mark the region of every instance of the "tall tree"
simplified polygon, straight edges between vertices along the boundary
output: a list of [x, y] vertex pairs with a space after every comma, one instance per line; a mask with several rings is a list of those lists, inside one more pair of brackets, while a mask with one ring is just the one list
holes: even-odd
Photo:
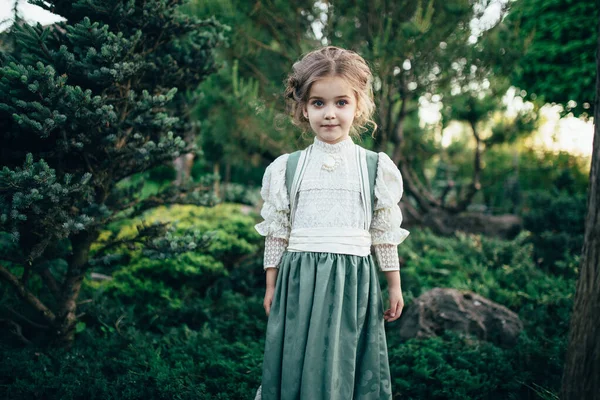
[[[600, 318], [600, 122], [600, 18], [597, 22], [596, 51], [596, 76], [594, 114], [594, 133], [590, 182], [587, 203], [587, 214], [585, 222], [585, 230], [580, 269], [570, 326], [569, 339], [562, 381], [560, 398], [566, 400], [590, 400], [597, 399], [600, 392], [600, 326], [598, 322]], [[566, 86], [571, 83], [565, 82]]]
[[[173, 159], [183, 152], [193, 151], [194, 146], [181, 139], [195, 130], [188, 111], [198, 98], [197, 87], [215, 68], [213, 50], [222, 38], [222, 27], [215, 19], [201, 20], [182, 14], [178, 8], [183, 1], [162, 0], [136, 1], [112, 0], [46, 1], [36, 0], [30, 2], [64, 17], [67, 21], [48, 26], [13, 25], [14, 48], [0, 57], [0, 237], [12, 237], [13, 248], [0, 254], [0, 280], [12, 287], [27, 306], [37, 312], [37, 322], [13, 312], [22, 321], [44, 327], [56, 344], [70, 346], [73, 342], [77, 317], [77, 301], [83, 279], [95, 264], [114, 262], [113, 248], [120, 245], [144, 246], [150, 255], [162, 256], [171, 251], [190, 251], [202, 243], [197, 233], [175, 238], [165, 234], [169, 227], [162, 225], [140, 227], [138, 236], [126, 240], [110, 237], [99, 242], [97, 250], [91, 251], [91, 246], [108, 223], [142, 214], [144, 210], [163, 204], [178, 203], [208, 204], [213, 200], [209, 190], [200, 186], [188, 191], [170, 188], [154, 196], [140, 199], [135, 190], [119, 185], [120, 181]], [[44, 290], [36, 292], [32, 283], [35, 278], [44, 283]]]
[[510, 25], [518, 27], [514, 47], [522, 46], [525, 54], [515, 71], [516, 83], [538, 102], [552, 102], [562, 105], [566, 113], [571, 112], [576, 115], [585, 115], [593, 110], [594, 120], [594, 134], [584, 238], [580, 266], [580, 271], [571, 319], [568, 345], [562, 379], [560, 398], [564, 400], [597, 400], [600, 390], [600, 323], [600, 223], [600, 10], [597, 4], [584, 0], [519, 0], [514, 3], [506, 21]]
[[599, 321], [600, 317], [600, 123], [600, 23], [598, 23], [597, 49], [596, 62], [596, 97], [594, 107], [594, 133], [592, 159], [585, 225], [584, 243], [582, 253], [580, 271], [571, 319], [569, 337], [562, 382], [560, 398], [566, 400], [596, 400], [600, 391], [600, 327]]

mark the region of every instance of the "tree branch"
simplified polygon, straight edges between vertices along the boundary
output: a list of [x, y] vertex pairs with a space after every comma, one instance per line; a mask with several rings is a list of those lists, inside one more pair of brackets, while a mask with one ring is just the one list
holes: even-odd
[[[198, 201], [190, 197], [188, 191], [182, 190], [177, 191], [171, 190], [165, 190], [165, 191], [154, 196], [151, 196], [142, 200], [133, 200], [127, 203], [119, 205], [113, 209], [117, 211], [123, 211], [135, 206], [135, 210], [127, 215], [127, 219], [136, 217], [142, 214], [147, 210], [155, 208], [162, 205], [171, 205], [175, 204], [190, 205], [198, 205]], [[194, 189], [191, 193], [200, 192], [210, 192], [211, 188], [199, 186]], [[109, 219], [109, 222], [114, 222], [117, 218]]]
[[447, 207], [447, 210], [454, 213], [463, 212], [470, 205], [474, 196], [481, 188], [480, 178], [481, 172], [481, 153], [482, 141], [477, 130], [475, 121], [470, 121], [470, 123], [476, 143], [474, 154], [473, 175], [472, 180], [468, 187], [467, 191], [463, 198], [453, 207]]
[[19, 338], [19, 340], [23, 343], [28, 345], [32, 343], [28, 339], [23, 336], [21, 326], [15, 322], [11, 320], [7, 319], [0, 319], [0, 325], [4, 324], [8, 326], [13, 328], [12, 333]]
[[49, 327], [45, 325], [39, 324], [31, 320], [19, 313], [11, 307], [4, 305], [5, 310], [6, 309], [12, 314], [23, 321], [36, 328], [40, 329], [45, 330], [49, 329]]
[[0, 265], [0, 278], [10, 284], [16, 291], [19, 296], [26, 302], [35, 309], [40, 312], [44, 319], [51, 324], [55, 321], [56, 317], [54, 313], [45, 305], [20, 282], [18, 278], [4, 267]]
[[54, 325], [58, 335], [57, 335], [63, 343], [72, 343], [75, 332], [75, 326], [77, 319], [76, 311], [77, 301], [81, 288], [81, 284], [84, 278], [86, 271], [89, 265], [88, 261], [91, 244], [99, 237], [99, 231], [83, 231], [72, 236], [71, 240], [72, 246], [72, 254], [68, 261], [68, 267], [65, 279], [61, 288], [62, 300], [59, 304], [57, 313], [59, 317]]
[[437, 208], [441, 206], [440, 202], [432, 196], [433, 195], [422, 186], [416, 174], [409, 164], [402, 153], [400, 156], [399, 168], [402, 174], [404, 185], [409, 193], [414, 197], [418, 205], [423, 212], [427, 213], [433, 208]]
[[40, 275], [48, 288], [53, 295], [56, 300], [60, 299], [60, 289], [58, 283], [48, 267], [46, 267], [40, 271]]
[[94, 253], [93, 259], [97, 259], [101, 258], [105, 256], [109, 250], [122, 245], [126, 246], [131, 245], [138, 243], [139, 244], [143, 244], [142, 236], [138, 235], [134, 237], [127, 239], [122, 239], [109, 242], [101, 248]]

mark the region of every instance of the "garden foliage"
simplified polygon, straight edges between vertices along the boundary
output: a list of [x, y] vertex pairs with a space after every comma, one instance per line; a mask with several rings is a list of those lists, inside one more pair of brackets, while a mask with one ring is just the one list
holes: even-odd
[[[251, 399], [260, 381], [266, 322], [262, 301], [264, 290], [264, 274], [262, 268], [262, 239], [253, 229], [257, 215], [246, 215], [244, 206], [224, 204], [211, 209], [183, 206], [156, 209], [144, 216], [150, 220], [172, 221], [180, 230], [192, 226], [215, 238], [205, 250], [163, 260], [148, 260], [137, 251], [119, 250], [129, 259], [116, 267], [111, 281], [85, 281], [82, 298], [92, 300], [80, 307], [84, 312], [75, 347], [71, 353], [59, 349], [19, 348], [3, 343], [0, 394], [7, 398], [77, 399], [86, 397], [108, 399]], [[402, 342], [396, 332], [396, 324], [386, 325], [394, 392], [405, 399], [524, 399], [551, 398], [558, 388], [576, 274], [555, 274], [536, 265], [531, 234], [525, 231], [511, 242], [462, 233], [452, 237], [437, 237], [426, 230], [412, 229], [411, 238], [398, 249], [402, 260], [402, 285], [406, 307], [411, 307], [416, 297], [435, 286], [472, 290], [517, 312], [525, 327], [515, 348], [507, 349], [449, 332], [440, 337]], [[116, 235], [127, 235], [136, 225], [136, 221], [111, 227]], [[577, 269], [577, 257], [572, 253], [564, 262], [564, 269]], [[384, 300], [388, 295], [382, 283]]]

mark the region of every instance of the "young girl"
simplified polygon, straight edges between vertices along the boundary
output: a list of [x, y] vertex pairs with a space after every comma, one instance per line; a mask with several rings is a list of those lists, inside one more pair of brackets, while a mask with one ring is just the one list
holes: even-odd
[[[315, 133], [314, 143], [303, 151], [280, 156], [266, 169], [261, 192], [264, 202], [261, 214], [264, 219], [255, 229], [266, 238], [264, 260], [266, 287], [264, 305], [268, 318], [262, 380], [256, 398], [266, 400], [344, 400], [359, 399], [368, 400], [391, 399], [392, 395], [384, 321], [394, 321], [400, 316], [404, 303], [401, 291], [397, 247], [410, 233], [401, 226], [402, 216], [398, 205], [403, 192], [402, 176], [387, 154], [370, 152], [355, 144], [350, 135], [358, 135], [358, 130], [370, 122], [374, 107], [371, 85], [372, 75], [364, 59], [355, 52], [329, 46], [309, 53], [294, 65], [287, 82], [286, 94], [295, 124]], [[380, 271], [384, 271], [388, 282], [390, 308], [384, 312], [380, 286], [370, 247], [373, 246]]]

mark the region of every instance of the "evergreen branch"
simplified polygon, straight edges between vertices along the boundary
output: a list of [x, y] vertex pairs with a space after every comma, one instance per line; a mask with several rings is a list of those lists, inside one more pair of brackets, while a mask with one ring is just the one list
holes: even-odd
[[93, 266], [102, 263], [107, 266], [111, 261], [122, 257], [119, 255], [108, 254], [108, 251], [121, 245], [130, 246], [137, 244], [142, 245], [142, 252], [146, 257], [163, 259], [183, 253], [191, 251], [202, 251], [208, 247], [215, 235], [214, 231], [202, 232], [196, 229], [190, 229], [185, 232], [176, 232], [176, 228], [169, 222], [157, 222], [150, 224], [143, 223], [136, 227], [139, 233], [137, 236], [122, 240], [116, 240], [108, 243], [101, 249], [96, 252], [93, 259], [89, 259], [89, 264]]
[[[142, 252], [144, 255], [154, 259], [166, 259], [181, 254], [192, 251], [202, 251], [208, 248], [208, 247], [218, 232], [214, 231], [202, 232], [196, 229], [190, 229], [183, 233], [176, 233], [176, 228], [172, 225], [170, 225], [165, 235], [146, 242]], [[162, 227], [166, 227], [165, 223]]]
[[[136, 208], [130, 216], [132, 218], [141, 215], [146, 211], [160, 206], [175, 205], [175, 204], [184, 205], [206, 205], [199, 202], [199, 199], [195, 198], [184, 191], [175, 194], [173, 190], [168, 190], [158, 195], [149, 197], [139, 202]], [[212, 192], [212, 188], [206, 187], [200, 187], [191, 193], [198, 193], [201, 191], [208, 193]]]
[[[119, 181], [136, 173], [146, 171], [162, 164], [166, 161], [170, 161], [178, 155], [197, 151], [195, 143], [187, 144], [180, 138], [169, 132], [168, 136], [156, 145], [152, 140], [140, 145], [132, 143], [124, 143], [128, 147], [124, 147], [117, 153], [113, 153], [111, 160], [111, 165], [118, 165], [119, 169], [110, 171], [114, 181]], [[140, 134], [136, 133], [133, 139], [139, 140]]]
[[35, 309], [40, 312], [44, 319], [51, 324], [55, 321], [56, 317], [54, 313], [21, 283], [18, 278], [4, 267], [0, 265], [0, 279], [1, 279], [9, 283], [23, 300]]
[[[146, 211], [161, 206], [176, 205], [174, 204], [185, 205], [190, 205], [205, 206], [214, 204], [216, 200], [212, 194], [212, 188], [208, 184], [194, 187], [191, 191], [184, 188], [170, 187], [162, 192], [144, 199], [134, 199], [124, 203], [117, 203], [110, 208], [116, 212], [106, 222], [111, 223], [120, 220], [132, 218], [142, 215]], [[119, 215], [119, 213], [134, 208], [129, 212]]]
[[[95, 172], [90, 162], [89, 157], [87, 153], [83, 153], [83, 158], [87, 167], [89, 173], [95, 174], [93, 173]], [[66, 141], [66, 138], [65, 139]]]
[[40, 324], [30, 320], [30, 319], [24, 316], [15, 310], [11, 307], [4, 305], [3, 307], [15, 316], [23, 321], [36, 328], [45, 330], [49, 329], [49, 326]]
[[40, 35], [37, 40], [38, 40], [38, 43], [41, 49], [46, 56], [48, 61], [51, 61], [53, 58], [48, 49], [42, 38], [42, 35]]
[[146, 242], [142, 238], [151, 236], [142, 230], [140, 234], [132, 238], [116, 240], [108, 242], [101, 248], [95, 252], [93, 258], [89, 262], [90, 265], [94, 265], [98, 264], [99, 260], [107, 256], [109, 251], [116, 248], [120, 246], [125, 246], [132, 251], [134, 244], [142, 244]]
[[11, 320], [7, 319], [0, 319], [0, 325], [4, 324], [9, 326], [13, 328], [12, 333], [19, 338], [19, 340], [25, 344], [29, 345], [31, 343], [28, 339], [23, 336], [21, 326], [15, 322]]
[[[121, 98], [124, 98], [126, 93], [129, 93], [131, 89], [131, 79], [129, 79], [125, 88], [124, 89], [122, 85], [118, 85], [119, 90]], [[128, 110], [130, 103], [131, 102], [125, 102], [125, 106], [121, 112], [121, 116], [119, 120], [122, 124], [125, 120], [129, 114], [129, 110]], [[130, 129], [129, 132], [131, 131]]]

